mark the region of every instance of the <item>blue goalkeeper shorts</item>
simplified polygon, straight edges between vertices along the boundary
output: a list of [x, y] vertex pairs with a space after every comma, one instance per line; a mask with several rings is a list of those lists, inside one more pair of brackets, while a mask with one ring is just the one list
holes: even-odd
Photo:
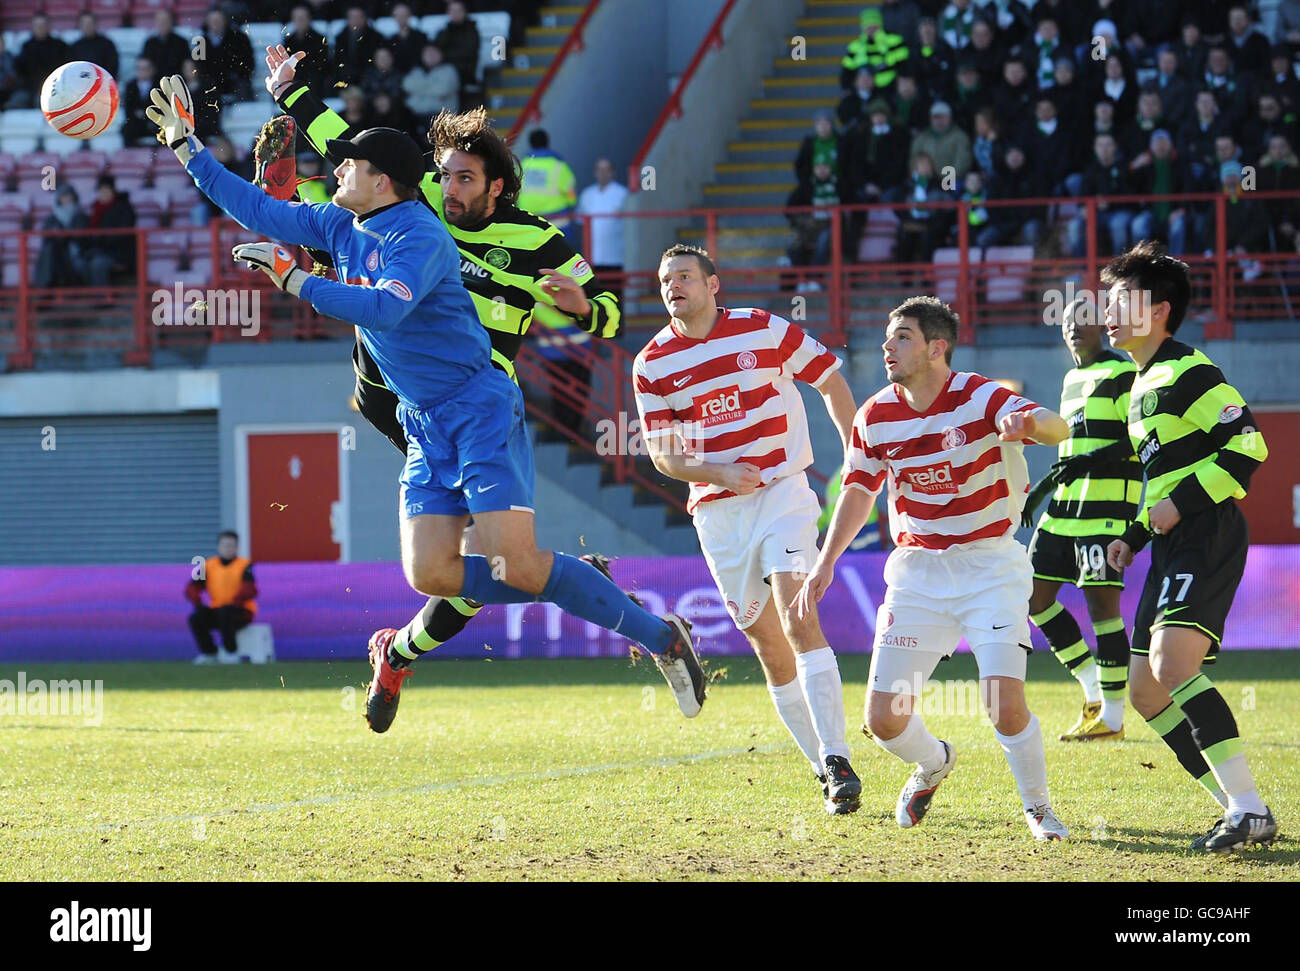
[[534, 511], [534, 474], [532, 445], [524, 417], [524, 404], [521, 390], [506, 374], [494, 367], [487, 367], [447, 398], [430, 407], [416, 410], [399, 403], [398, 416], [408, 440], [407, 458], [401, 479], [401, 513], [404, 519], [420, 515], [459, 515], [508, 510]]

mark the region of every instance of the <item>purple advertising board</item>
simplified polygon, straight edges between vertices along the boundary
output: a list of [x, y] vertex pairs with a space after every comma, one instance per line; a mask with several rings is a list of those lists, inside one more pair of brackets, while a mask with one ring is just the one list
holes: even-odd
[[[182, 592], [189, 578], [189, 564], [0, 568], [0, 662], [135, 660], [188, 660], [196, 651], [185, 620], [190, 608]], [[368, 636], [377, 628], [403, 626], [422, 604], [395, 563], [258, 563], [259, 621], [271, 624], [278, 660], [363, 660]], [[439, 654], [460, 657], [623, 657], [628, 642], [544, 604], [488, 606], [460, 636], [437, 650]], [[748, 643], [733, 625], [701, 557], [620, 559], [612, 565], [616, 581], [642, 598], [653, 612], [677, 611], [692, 621], [703, 654], [748, 654]], [[1300, 546], [1263, 546], [1250, 549], [1247, 567], [1227, 624], [1224, 649], [1300, 648]], [[844, 556], [821, 606], [822, 623], [831, 645], [839, 652], [868, 652], [883, 594], [883, 552]], [[1145, 551], [1130, 570], [1122, 602], [1124, 615], [1131, 625], [1150, 555]], [[1060, 598], [1082, 621], [1086, 616], [1078, 589], [1065, 586]], [[1035, 629], [1035, 646], [1047, 646]]]

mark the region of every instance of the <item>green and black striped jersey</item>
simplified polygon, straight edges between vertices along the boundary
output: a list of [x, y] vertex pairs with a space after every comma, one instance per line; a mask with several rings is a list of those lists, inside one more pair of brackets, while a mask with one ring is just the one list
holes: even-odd
[[[1137, 368], [1132, 361], [1111, 350], [1104, 348], [1090, 364], [1071, 369], [1064, 377], [1060, 413], [1069, 426], [1070, 436], [1057, 446], [1060, 460], [1091, 454], [1128, 440], [1127, 423], [1130, 391]], [[1127, 456], [1100, 461], [1081, 476], [1057, 486], [1037, 528], [1064, 537], [1107, 535], [1119, 537], [1136, 517], [1142, 490], [1142, 467], [1131, 450]]]
[[[475, 305], [480, 321], [489, 331], [494, 363], [514, 377], [513, 361], [529, 328], [535, 321], [552, 328], [578, 328], [572, 339], [584, 340], [591, 336], [610, 339], [619, 333], [622, 312], [616, 296], [598, 284], [589, 263], [569, 245], [562, 233], [545, 219], [499, 201], [492, 216], [477, 226], [459, 227], [445, 221], [439, 174], [427, 173], [419, 188], [433, 211], [442, 219], [460, 252], [462, 280]], [[328, 158], [326, 140], [351, 137], [355, 132], [303, 84], [292, 87], [279, 101], [317, 151]], [[541, 289], [542, 268], [556, 269], [580, 283], [593, 309], [587, 319], [569, 315], [555, 306], [554, 297]], [[382, 386], [383, 380], [376, 368], [366, 366], [367, 354], [354, 355], [361, 378]]]
[[1143, 510], [1123, 538], [1135, 550], [1143, 547], [1150, 535], [1149, 511], [1155, 504], [1169, 496], [1183, 518], [1226, 501], [1245, 497], [1253, 472], [1268, 455], [1266, 444], [1244, 399], [1203, 352], [1171, 338], [1167, 338], [1134, 379], [1129, 404], [1128, 431], [1147, 479]]

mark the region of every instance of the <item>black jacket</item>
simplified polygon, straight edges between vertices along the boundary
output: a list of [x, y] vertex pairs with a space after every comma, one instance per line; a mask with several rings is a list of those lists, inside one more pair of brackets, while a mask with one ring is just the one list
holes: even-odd
[[174, 31], [164, 37], [156, 34], [146, 38], [141, 55], [152, 61], [159, 77], [180, 74], [183, 62], [191, 57], [190, 47], [182, 36]]
[[103, 67], [111, 75], [116, 77], [119, 70], [119, 56], [115, 44], [105, 35], [98, 33], [89, 37], [81, 37], [71, 45], [70, 56], [72, 60], [85, 60]]
[[435, 36], [433, 43], [443, 49], [445, 60], [457, 68], [462, 85], [473, 83], [477, 77], [480, 37], [477, 26], [468, 18], [460, 25], [449, 23]]
[[73, 59], [70, 54], [70, 47], [64, 41], [52, 35], [42, 40], [38, 40], [34, 37], [29, 38], [22, 46], [16, 58], [16, 67], [26, 89], [34, 96], [38, 93], [45, 80], [56, 68]]

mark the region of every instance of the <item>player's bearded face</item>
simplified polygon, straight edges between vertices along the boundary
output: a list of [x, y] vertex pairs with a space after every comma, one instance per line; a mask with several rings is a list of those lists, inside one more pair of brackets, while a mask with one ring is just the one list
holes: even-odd
[[477, 224], [491, 215], [493, 200], [490, 184], [487, 180], [481, 159], [467, 152], [451, 152], [441, 166], [441, 182], [443, 194], [443, 214], [448, 223], [457, 226], [465, 226]]

